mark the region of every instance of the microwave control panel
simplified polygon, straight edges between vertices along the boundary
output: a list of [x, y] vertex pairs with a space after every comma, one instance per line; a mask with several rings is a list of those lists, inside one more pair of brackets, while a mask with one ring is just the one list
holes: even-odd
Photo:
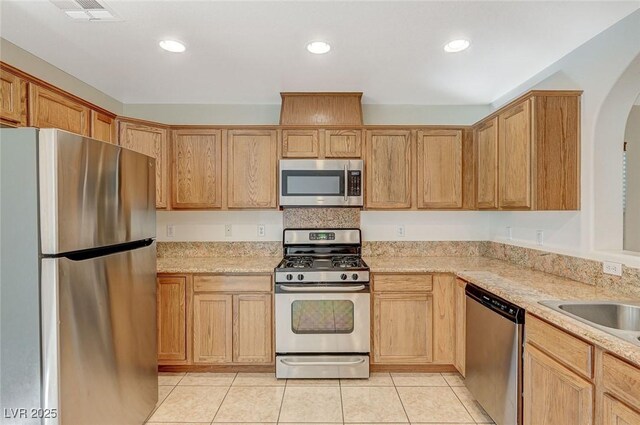
[[348, 196], [362, 196], [361, 189], [362, 186], [361, 181], [361, 170], [354, 170], [352, 171], [348, 171]]

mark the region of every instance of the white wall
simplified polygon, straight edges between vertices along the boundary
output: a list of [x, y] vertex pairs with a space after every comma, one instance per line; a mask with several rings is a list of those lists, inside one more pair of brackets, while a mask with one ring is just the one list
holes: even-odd
[[628, 118], [625, 134], [625, 140], [627, 143], [627, 186], [626, 209], [624, 225], [624, 250], [640, 252], [640, 106], [634, 106], [631, 111]]
[[[547, 249], [594, 258], [608, 258], [610, 254], [602, 250], [622, 249], [622, 192], [621, 153], [624, 124], [618, 130], [620, 134], [600, 123], [615, 121], [609, 117], [605, 118], [605, 114], [613, 110], [611, 93], [620, 79], [640, 59], [640, 11], [637, 11], [573, 51], [540, 73], [494, 102], [493, 106], [497, 108], [523, 92], [532, 89], [584, 89], [582, 101], [581, 152], [581, 211], [574, 213], [557, 212], [513, 213], [494, 212], [491, 219], [491, 239], [508, 242], [505, 236], [505, 227], [512, 227], [515, 243], [535, 246], [535, 230], [544, 230]], [[638, 265], [638, 257], [616, 255], [622, 262]], [[624, 121], [633, 101], [627, 107], [625, 98], [620, 106], [626, 109]], [[637, 95], [637, 90], [633, 95], [634, 100]]]

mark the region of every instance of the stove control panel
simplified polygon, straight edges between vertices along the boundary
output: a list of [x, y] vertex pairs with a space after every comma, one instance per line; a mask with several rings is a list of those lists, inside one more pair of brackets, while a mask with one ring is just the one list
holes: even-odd
[[302, 283], [337, 283], [349, 281], [354, 282], [365, 283], [369, 282], [369, 270], [359, 270], [358, 272], [338, 271], [308, 271], [296, 273], [275, 270], [275, 283], [281, 283], [292, 282], [296, 281]]
[[309, 234], [309, 240], [314, 241], [330, 241], [335, 240], [335, 236], [336, 236], [334, 232], [312, 232], [310, 233]]

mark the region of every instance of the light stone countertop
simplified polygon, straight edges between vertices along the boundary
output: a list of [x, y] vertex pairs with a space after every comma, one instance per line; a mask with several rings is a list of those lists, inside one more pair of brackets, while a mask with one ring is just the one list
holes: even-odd
[[282, 259], [282, 257], [258, 256], [239, 256], [235, 257], [161, 257], [157, 259], [157, 272], [160, 273], [273, 273], [274, 269]]
[[[619, 338], [539, 304], [542, 300], [619, 300], [640, 303], [640, 297], [632, 298], [612, 288], [606, 288], [587, 284], [518, 266], [504, 261], [482, 257], [385, 257], [364, 257], [373, 273], [450, 273], [455, 274], [463, 279], [489, 291], [562, 328], [635, 364], [640, 366], [640, 348]], [[198, 257], [170, 258], [162, 257], [157, 259], [157, 273], [272, 273], [282, 257], [236, 256], [238, 257]]]
[[400, 258], [378, 257], [364, 258], [373, 273], [406, 273], [413, 272], [452, 273], [465, 280], [523, 308], [527, 311], [623, 358], [640, 366], [640, 347], [540, 304], [539, 301], [552, 300], [609, 300], [626, 301], [640, 304], [640, 297], [633, 298], [612, 288], [605, 288], [587, 284], [518, 266], [508, 262], [481, 257], [406, 257]]

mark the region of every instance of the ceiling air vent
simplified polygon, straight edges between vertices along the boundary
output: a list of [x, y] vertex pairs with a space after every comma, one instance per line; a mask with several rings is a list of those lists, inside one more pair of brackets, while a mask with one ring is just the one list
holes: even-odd
[[83, 21], [101, 22], [105, 21], [110, 22], [121, 20], [112, 10], [96, 0], [50, 0], [54, 5], [60, 9], [70, 18], [74, 20]]

